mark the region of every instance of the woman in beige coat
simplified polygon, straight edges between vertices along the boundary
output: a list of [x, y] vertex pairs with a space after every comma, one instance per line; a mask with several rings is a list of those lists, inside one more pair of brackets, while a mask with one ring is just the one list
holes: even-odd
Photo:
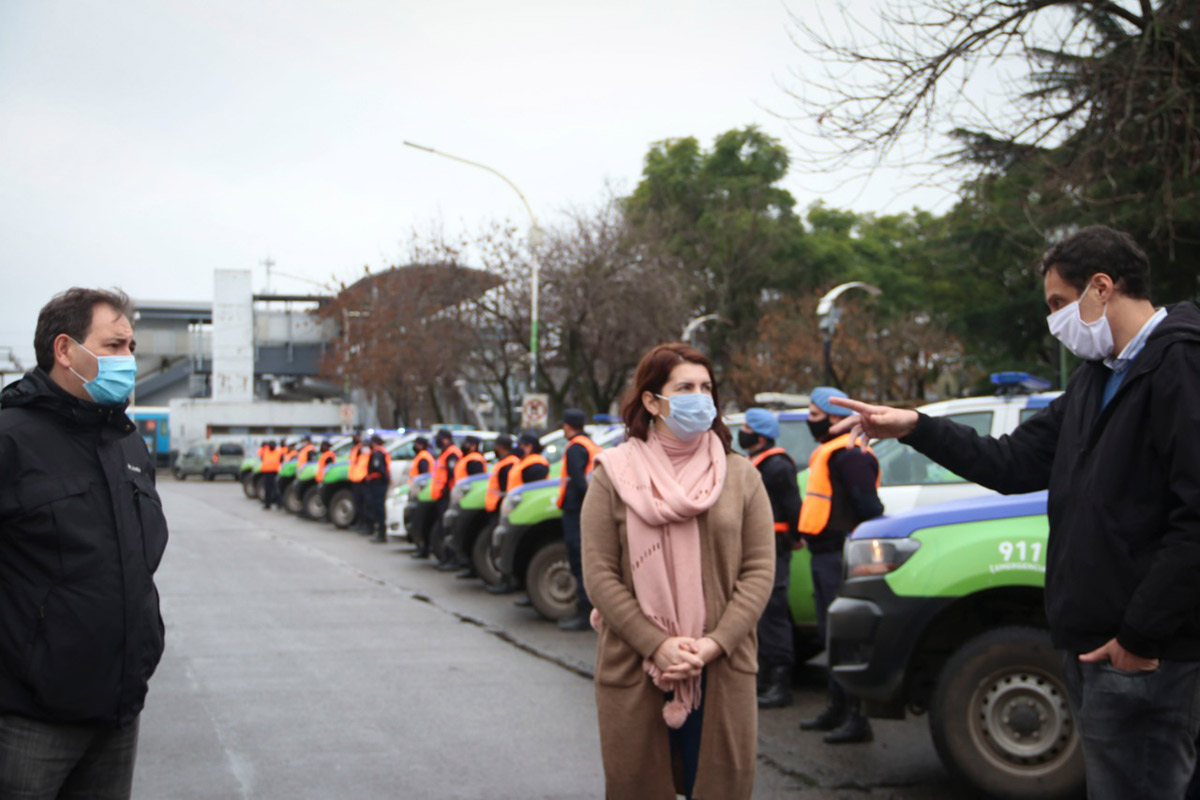
[[693, 348], [677, 343], [658, 346], [643, 357], [623, 413], [630, 440], [600, 456], [582, 511], [583, 569], [586, 589], [596, 609], [592, 619], [599, 632], [595, 678], [598, 716], [607, 795], [612, 800], [673, 800], [677, 792], [701, 800], [734, 800], [751, 797], [757, 752], [756, 625], [772, 588], [775, 558], [772, 511], [759, 474], [745, 458], [729, 452], [730, 434], [716, 412], [719, 401], [708, 360]]

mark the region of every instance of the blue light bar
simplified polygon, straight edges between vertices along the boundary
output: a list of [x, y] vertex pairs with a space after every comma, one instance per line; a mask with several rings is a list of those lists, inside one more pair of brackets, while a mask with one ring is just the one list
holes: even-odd
[[1020, 371], [997, 372], [990, 375], [990, 382], [1003, 390], [1015, 391], [1019, 389], [1031, 392], [1047, 391], [1051, 385], [1051, 381]]

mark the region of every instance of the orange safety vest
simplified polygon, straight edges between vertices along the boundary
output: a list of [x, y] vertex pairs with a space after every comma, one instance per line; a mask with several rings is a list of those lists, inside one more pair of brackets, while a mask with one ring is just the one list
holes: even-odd
[[288, 447], [284, 447], [282, 456], [284, 463], [291, 460], [296, 456], [296, 451]]
[[[502, 497], [512, 482], [512, 471], [521, 459], [517, 455], [511, 454], [498, 462], [493, 469], [489, 477], [485, 501], [485, 510], [492, 513], [498, 509]], [[509, 472], [506, 478], [506, 485], [502, 488], [500, 484], [500, 473], [506, 467], [510, 467]]]
[[440, 500], [447, 489], [454, 488], [455, 476], [451, 474], [447, 464], [450, 457], [455, 456], [461, 461], [463, 452], [455, 445], [451, 444], [451, 445], [436, 458], [434, 475], [431, 480], [431, 497], [435, 500]]
[[549, 467], [549, 462], [544, 456], [535, 453], [523, 459], [514, 467], [510, 471], [508, 481], [508, 491], [511, 492], [524, 484], [522, 473], [527, 467], [539, 464]]
[[377, 451], [383, 453], [385, 457], [385, 472], [382, 474], [375, 472], [371, 472], [365, 475], [365, 479], [370, 480], [385, 480], [389, 479], [390, 475], [392, 459], [390, 454], [382, 447], [367, 449], [363, 455], [366, 461], [365, 469], [369, 469], [369, 463], [372, 453]]
[[556, 502], [558, 507], [562, 509], [566, 489], [571, 476], [568, 473], [568, 462], [566, 456], [571, 447], [578, 444], [586, 448], [588, 452], [588, 459], [585, 469], [584, 476], [590, 475], [593, 470], [596, 456], [603, 452], [603, 448], [597, 445], [585, 434], [579, 434], [571, 439], [564, 453], [562, 464], [560, 491]]
[[[777, 455], [782, 455], [787, 456], [786, 450], [781, 447], [776, 447], [764, 451], [756, 455], [751, 459], [753, 464], [756, 468], [768, 458]], [[788, 533], [790, 527], [787, 522], [780, 522], [778, 521], [774, 523], [774, 530], [778, 533]]]
[[312, 452], [316, 450], [315, 446], [311, 444], [306, 444], [298, 450], [297, 461], [297, 469], [304, 467], [308, 462], [311, 456]]
[[410, 465], [409, 473], [411, 478], [415, 478], [423, 473], [420, 469], [421, 464], [425, 462], [428, 466], [425, 472], [429, 472], [433, 470], [436, 462], [432, 454], [427, 450], [423, 450], [415, 456]]
[[[813, 535], [820, 534], [829, 522], [832, 506], [832, 484], [828, 466], [830, 458], [836, 451], [847, 448], [851, 445], [852, 434], [847, 433], [816, 448], [810, 457], [806, 493], [802, 503], [799, 521], [799, 531], [804, 534]], [[863, 451], [874, 457], [874, 451], [868, 447]], [[880, 485], [880, 477], [877, 470], [876, 486]]]
[[328, 464], [334, 461], [336, 456], [332, 450], [327, 450], [320, 454], [318, 461], [316, 479], [319, 484], [323, 479], [324, 474]]
[[482, 462], [483, 466], [483, 471], [486, 472], [486, 457], [476, 451], [463, 456], [457, 463], [455, 467], [454, 474], [455, 483], [463, 480], [468, 477], [467, 466], [473, 462]]
[[260, 471], [263, 473], [278, 473], [283, 459], [283, 449], [278, 447], [273, 449], [269, 448], [264, 448], [261, 458], [261, 464]]
[[361, 483], [367, 476], [368, 465], [371, 449], [367, 447], [361, 447], [356, 457], [352, 456], [349, 467], [348, 474], [349, 480], [354, 483]]
[[263, 457], [264, 452], [269, 448], [264, 444], [257, 449], [257, 454], [260, 461]]

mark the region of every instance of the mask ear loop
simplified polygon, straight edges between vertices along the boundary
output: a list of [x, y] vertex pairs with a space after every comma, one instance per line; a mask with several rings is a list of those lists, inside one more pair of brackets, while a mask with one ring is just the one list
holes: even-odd
[[[99, 373], [99, 357], [97, 356], [68, 334], [68, 339], [76, 346], [93, 357], [97, 362], [98, 368], [97, 372]], [[91, 381], [80, 374], [72, 367], [68, 366], [68, 370], [82, 381], [86, 389], [86, 384], [90, 383]]]

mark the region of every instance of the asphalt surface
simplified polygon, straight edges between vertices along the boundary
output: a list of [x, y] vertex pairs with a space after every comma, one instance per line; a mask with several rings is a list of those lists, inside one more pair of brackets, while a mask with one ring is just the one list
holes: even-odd
[[[134, 796], [141, 799], [240, 798], [603, 798], [603, 781], [590, 676], [595, 642], [593, 633], [563, 633], [527, 608], [409, 558], [406, 544], [373, 545], [357, 534], [262, 508], [231, 482], [176, 481], [164, 476], [159, 482], [171, 529], [171, 541], [157, 577], [168, 634], [167, 651], [152, 684], [142, 723]], [[759, 761], [754, 798], [966, 798], [951, 785], [933, 750], [925, 718], [876, 722], [873, 743], [832, 748], [796, 726], [824, 705], [824, 676], [812, 666], [792, 708], [760, 713]]]

